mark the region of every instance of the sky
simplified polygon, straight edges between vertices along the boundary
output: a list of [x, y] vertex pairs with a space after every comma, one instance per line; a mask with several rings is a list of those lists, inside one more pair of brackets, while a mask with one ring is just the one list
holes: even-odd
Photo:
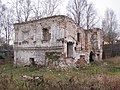
[[[120, 5], [120, 0], [88, 0], [89, 2], [93, 2], [94, 5], [97, 10], [97, 13], [100, 17], [103, 17], [104, 16], [104, 13], [106, 11], [106, 9], [110, 8], [110, 9], [113, 9], [117, 15], [117, 16], [120, 19], [119, 15], [120, 16], [120, 9], [119, 8], [120, 6], [119, 6]], [[64, 2], [62, 3], [61, 8], [63, 8], [61, 10], [62, 11], [62, 14], [66, 14], [66, 10], [65, 10], [69, 0], [62, 0]], [[1, 0], [3, 3], [10, 2], [11, 0]], [[13, 0], [12, 1], [13, 1]]]
[[[120, 23], [120, 0], [88, 0], [88, 2], [92, 2], [93, 3], [95, 8], [97, 12], [97, 16], [99, 17], [99, 24], [98, 22], [97, 27], [101, 28], [101, 24], [102, 26], [101, 22], [104, 17], [105, 12], [107, 9], [111, 9], [115, 12], [117, 21], [118, 21], [118, 24], [120, 24], [119, 21]], [[66, 14], [66, 9], [65, 9], [67, 5], [69, 0], [62, 0], [64, 1], [62, 5], [61, 4], [62, 7], [62, 11], [61, 9], [62, 14]]]
[[[95, 7], [95, 8], [97, 11], [97, 15], [102, 18], [104, 17], [104, 12], [105, 14], [106, 9], [110, 9], [114, 10], [114, 11], [116, 14], [118, 19], [120, 19], [120, 0], [88, 0], [88, 1], [93, 3]], [[62, 4], [62, 8], [66, 8], [64, 7], [68, 4], [68, 0], [64, 0], [64, 3]], [[62, 9], [62, 13], [65, 14], [66, 10], [64, 9]]]
[[110, 9], [114, 10], [114, 11], [119, 19], [120, 19], [119, 14], [120, 16], [120, 0], [90, 0], [88, 1], [93, 2], [93, 5], [94, 3], [96, 10], [97, 8], [97, 13], [100, 14], [101, 17], [105, 16], [104, 15], [104, 11], [105, 13], [106, 9]]
[[[110, 9], [114, 10], [114, 11], [117, 16], [117, 20], [120, 21], [120, 7], [119, 9], [120, 5], [120, 0], [88, 0], [88, 2], [92, 2], [94, 5], [94, 6], [97, 11], [97, 15], [101, 18], [105, 17], [104, 16], [104, 12], [105, 14], [106, 9]], [[61, 14], [66, 14], [66, 7], [67, 5], [69, 0], [62, 0], [63, 2], [61, 5]], [[3, 3], [10, 2], [11, 0], [1, 0]], [[13, 1], [15, 0], [12, 0]]]

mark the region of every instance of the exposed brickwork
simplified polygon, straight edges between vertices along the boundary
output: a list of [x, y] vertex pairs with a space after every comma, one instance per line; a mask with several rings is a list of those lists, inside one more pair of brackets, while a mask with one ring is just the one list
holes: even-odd
[[[46, 63], [48, 59], [46, 59], [46, 52], [57, 52], [61, 53], [60, 57], [58, 58], [59, 64], [57, 65], [61, 67], [72, 66], [76, 66], [76, 62], [79, 63], [80, 66], [85, 65], [90, 62], [89, 59], [91, 50], [94, 54], [95, 52], [95, 58], [97, 59], [101, 59], [102, 57], [102, 42], [101, 31], [100, 29], [86, 30], [83, 29], [77, 26], [72, 19], [67, 17], [68, 16], [64, 16], [58, 15], [60, 16], [55, 16], [51, 17], [43, 18], [39, 20], [30, 21], [21, 23], [14, 24], [15, 32], [14, 57], [14, 63], [19, 66], [31, 65], [30, 64], [30, 58], [32, 58], [37, 65], [46, 65]], [[84, 56], [84, 60], [83, 61], [83, 57], [80, 55]]]

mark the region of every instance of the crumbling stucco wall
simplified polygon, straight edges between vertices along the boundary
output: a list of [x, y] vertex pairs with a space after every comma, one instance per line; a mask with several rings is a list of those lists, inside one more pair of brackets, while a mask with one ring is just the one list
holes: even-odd
[[[76, 66], [76, 64], [74, 63], [76, 63], [79, 58], [80, 60], [80, 56], [83, 55], [85, 56], [85, 38], [84, 40], [85, 35], [84, 30], [79, 27], [71, 20], [67, 19], [66, 21], [65, 36], [64, 51], [66, 57], [65, 60], [68, 66]], [[70, 59], [67, 55], [68, 51], [67, 50], [68, 46], [67, 48], [67, 43], [71, 43], [69, 42], [73, 43], [73, 49], [72, 47], [73, 53], [72, 59], [71, 57]], [[80, 35], [79, 38], [79, 42], [77, 39], [77, 33], [81, 34]], [[86, 61], [86, 56], [85, 59]]]
[[[59, 64], [61, 67], [68, 66], [75, 66], [82, 62], [86, 64], [90, 62], [89, 59], [90, 52], [92, 51], [95, 53], [97, 60], [99, 55], [99, 59], [101, 59], [102, 55], [102, 42], [100, 30], [96, 29], [86, 31], [75, 24], [73, 20], [65, 16], [54, 16], [52, 17], [43, 18], [39, 20], [30, 21], [22, 23], [19, 23], [14, 25], [15, 31], [14, 53], [14, 63], [18, 66], [23, 66], [28, 65], [32, 62], [30, 62], [31, 57], [37, 65], [46, 65], [54, 61], [53, 64], [60, 62], [59, 63]], [[54, 58], [55, 58], [54, 60], [50, 60]], [[57, 58], [58, 58], [58, 62], [56, 59]], [[51, 57], [50, 55], [51, 53]]]
[[[96, 28], [89, 30], [85, 30], [86, 38], [85, 37], [86, 41], [85, 39], [86, 44], [85, 47], [86, 47], [86, 51], [88, 54], [89, 55], [90, 55], [91, 50], [95, 55], [95, 60], [102, 60], [102, 46], [103, 42], [102, 35], [102, 30], [98, 28]], [[88, 61], [89, 60], [89, 56], [86, 56], [88, 57]]]
[[[62, 52], [63, 48], [62, 50], [64, 43], [63, 45], [63, 40], [65, 36], [64, 35], [64, 29], [65, 27], [63, 26], [64, 20], [64, 18], [59, 17], [57, 18], [52, 18], [38, 21], [30, 22], [31, 23], [17, 24], [15, 26], [15, 40], [14, 44], [15, 44], [14, 46], [15, 50], [14, 57], [15, 55], [15, 64], [20, 63], [18, 64], [25, 65], [30, 64], [29, 58], [34, 58], [35, 62], [37, 62], [39, 64], [44, 64], [45, 60], [45, 52], [51, 52], [51, 50], [54, 50], [54, 52], [58, 50], [58, 51]], [[43, 32], [43, 28], [46, 29], [48, 29], [50, 37], [49, 36], [49, 40], [44, 40]]]

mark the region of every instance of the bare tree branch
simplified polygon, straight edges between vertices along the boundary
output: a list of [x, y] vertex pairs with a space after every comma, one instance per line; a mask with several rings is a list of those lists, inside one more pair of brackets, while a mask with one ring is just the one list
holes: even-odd
[[88, 29], [92, 28], [96, 25], [97, 21], [96, 9], [95, 11], [93, 4], [91, 2], [90, 4], [86, 1], [88, 0], [72, 0], [72, 2], [70, 1], [67, 8], [68, 12], [68, 17], [69, 15], [72, 19], [73, 17], [73, 19], [76, 23], [78, 26]]
[[5, 41], [4, 42], [9, 45], [9, 43], [12, 37], [13, 29], [12, 25], [13, 25], [14, 18], [13, 13], [14, 15], [14, 11], [9, 7], [8, 9], [7, 5], [2, 4], [2, 1], [0, 4], [0, 30], [1, 30], [0, 34], [0, 38], [3, 37], [5, 38]]
[[34, 5], [33, 11], [35, 16], [34, 19], [38, 19], [42, 17], [46, 17], [56, 15], [59, 9], [58, 8], [61, 2], [61, 0], [42, 0], [44, 1], [39, 0], [36, 2], [38, 3]]
[[95, 26], [96, 22], [95, 23], [96, 17], [96, 11], [95, 11], [92, 3], [91, 3], [87, 5], [86, 12], [86, 28], [89, 29], [93, 28]]
[[15, 6], [13, 6], [15, 13], [15, 15], [17, 22], [21, 23], [20, 22], [28, 21], [30, 18], [31, 15], [32, 17], [32, 7], [33, 5], [32, 0], [16, 0], [15, 3], [12, 4]]
[[68, 16], [72, 17], [78, 26], [83, 27], [83, 21], [84, 19], [83, 18], [85, 10], [85, 9], [87, 6], [87, 0], [73, 0], [69, 2], [67, 8], [68, 12]]
[[117, 22], [116, 15], [113, 10], [109, 9], [107, 11], [106, 9], [105, 16], [105, 17], [102, 22], [102, 26], [104, 33], [103, 37], [104, 35], [104, 41], [108, 42], [109, 44], [113, 44], [114, 43], [117, 36], [117, 35], [116, 31], [118, 26]]

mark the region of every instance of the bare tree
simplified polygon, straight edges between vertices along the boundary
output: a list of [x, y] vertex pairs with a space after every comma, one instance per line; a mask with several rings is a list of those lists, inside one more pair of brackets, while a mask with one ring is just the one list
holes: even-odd
[[3, 27], [3, 18], [4, 20], [3, 16], [5, 12], [6, 9], [4, 4], [2, 4], [1, 0], [0, 1], [0, 38], [1, 36], [3, 32], [2, 33]]
[[42, 6], [43, 2], [40, 1], [42, 0], [38, 0], [35, 2], [34, 3], [33, 7], [34, 19], [38, 19], [42, 17], [43, 17], [44, 13], [43, 12], [43, 4]]
[[15, 15], [17, 22], [19, 22], [28, 21], [32, 15], [32, 7], [33, 5], [31, 0], [16, 0], [14, 4], [14, 9], [15, 13], [16, 17]]
[[55, 15], [58, 11], [56, 10], [60, 10], [58, 8], [59, 4], [60, 6], [61, 0], [45, 0], [45, 7], [44, 11], [46, 16], [50, 16]]
[[106, 9], [105, 16], [105, 17], [102, 22], [102, 26], [104, 33], [104, 41], [108, 42], [109, 44], [113, 44], [115, 42], [117, 35], [116, 31], [118, 26], [117, 22], [116, 15], [113, 10], [109, 9], [107, 11]]
[[94, 27], [97, 23], [98, 21], [96, 13], [96, 10], [94, 9], [94, 5], [91, 3], [87, 5], [86, 10], [86, 18], [85, 16], [86, 20], [85, 25], [86, 29], [90, 29]]
[[6, 6], [6, 11], [3, 16], [4, 20], [3, 18], [3, 27], [2, 25], [4, 32], [2, 33], [4, 33], [6, 41], [6, 45], [7, 43], [9, 46], [9, 43], [12, 37], [13, 29], [13, 20], [14, 22], [13, 14], [13, 10], [12, 9], [8, 9]]
[[68, 16], [72, 17], [78, 26], [83, 27], [84, 23], [83, 25], [84, 20], [83, 17], [84, 17], [85, 9], [87, 6], [87, 0], [71, 0], [73, 1], [69, 1], [67, 8], [68, 12]]
[[1, 38], [5, 38], [4, 41], [5, 43], [9, 45], [9, 41], [10, 41], [12, 37], [13, 27], [14, 15], [13, 17], [14, 13], [13, 14], [14, 11], [8, 6], [7, 8], [7, 4], [2, 4], [4, 3], [0, 2], [0, 38], [3, 37]]
[[88, 29], [93, 28], [96, 24], [98, 20], [97, 19], [96, 10], [94, 9], [94, 5], [92, 3], [88, 3], [87, 0], [73, 0], [69, 2], [68, 5], [67, 9], [68, 11], [68, 17], [69, 15], [72, 19], [73, 17], [73, 19], [78, 26]]
[[22, 10], [21, 3], [17, 0], [16, 1], [13, 5], [16, 5], [14, 7], [15, 11], [14, 9], [15, 13], [15, 14], [16, 16], [15, 15], [17, 22], [22, 22]]
[[110, 45], [110, 52], [111, 56], [114, 56], [113, 51], [113, 46], [116, 39], [118, 35], [116, 32], [118, 26], [116, 18], [116, 15], [113, 10], [109, 9], [107, 11], [106, 9], [105, 16], [105, 17], [102, 22], [102, 27], [104, 32], [103, 35], [104, 42], [108, 42]]
[[36, 2], [38, 3], [34, 5], [34, 7], [33, 11], [35, 15], [35, 19], [38, 19], [42, 17], [52, 16], [58, 13], [60, 2], [61, 4], [61, 0], [41, 0], [43, 1], [39, 0]]
[[22, 8], [23, 11], [24, 21], [28, 21], [29, 18], [31, 14], [32, 10], [32, 4], [31, 0], [25, 0], [23, 3], [23, 10]]

